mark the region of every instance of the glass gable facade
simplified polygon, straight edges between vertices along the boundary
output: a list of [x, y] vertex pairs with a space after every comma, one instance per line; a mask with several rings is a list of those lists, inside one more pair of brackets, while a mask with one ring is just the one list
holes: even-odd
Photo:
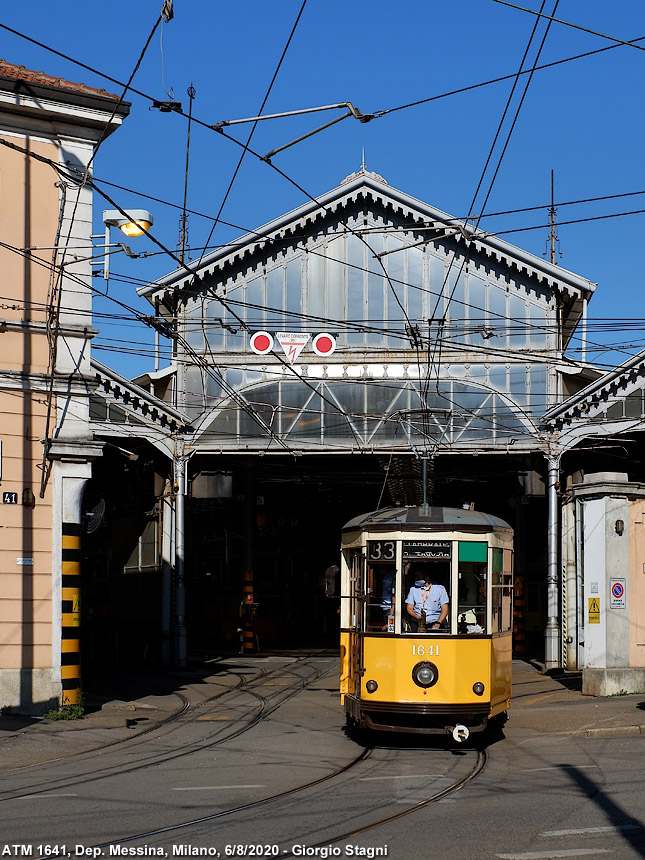
[[[535, 437], [537, 421], [554, 400], [554, 374], [548, 368], [557, 344], [554, 296], [527, 273], [473, 252], [464, 264], [464, 248], [450, 236], [421, 244], [423, 233], [384, 219], [376, 206], [374, 210], [347, 218], [355, 236], [341, 224], [301, 230], [297, 241], [284, 241], [277, 252], [271, 243], [244, 266], [239, 262], [220, 278], [205, 275], [203, 292], [185, 297], [182, 332], [188, 347], [184, 355], [184, 407], [197, 429], [196, 442], [202, 448], [261, 448], [275, 437], [308, 450], [404, 449], [427, 445], [451, 448], [493, 447]], [[282, 357], [254, 354], [249, 347], [250, 334], [258, 330], [334, 334], [337, 347], [327, 359], [315, 355], [309, 342], [292, 368]]]
[[[201, 295], [187, 301], [184, 320], [186, 339], [192, 350], [209, 353], [248, 351], [248, 332], [240, 329], [240, 318], [251, 331], [266, 329], [272, 331], [291, 330], [317, 332], [324, 328], [337, 332], [338, 348], [363, 349], [410, 349], [407, 320], [427, 334], [440, 325], [445, 342], [480, 347], [486, 339], [494, 338], [495, 349], [545, 350], [548, 345], [548, 295], [537, 293], [526, 277], [512, 281], [498, 276], [494, 270], [471, 264], [460, 275], [461, 257], [450, 267], [453, 254], [432, 244], [425, 250], [409, 246], [396, 235], [385, 233], [367, 233], [364, 241], [352, 233], [315, 243], [305, 252], [294, 252], [282, 261], [268, 261], [260, 269], [240, 275], [224, 296], [230, 311], [218, 300]], [[418, 241], [418, 236], [410, 233], [408, 243]]]

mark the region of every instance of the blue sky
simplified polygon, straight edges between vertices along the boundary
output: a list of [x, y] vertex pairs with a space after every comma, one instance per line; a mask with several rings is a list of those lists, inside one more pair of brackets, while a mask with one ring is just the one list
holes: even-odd
[[[536, 16], [489, 0], [463, 0], [390, 3], [382, 0], [308, 0], [267, 102], [265, 114], [349, 101], [365, 113], [384, 111], [518, 71]], [[551, 170], [555, 171], [556, 203], [643, 191], [643, 50], [624, 46], [534, 73], [486, 207], [487, 213], [541, 206], [538, 210], [482, 219], [479, 225], [540, 256], [545, 252], [548, 230], [523, 228], [547, 224]], [[350, 118], [274, 157], [273, 163], [312, 196], [324, 193], [360, 167], [363, 147], [367, 166], [394, 186], [458, 217], [466, 217], [513, 82], [505, 81], [381, 116], [366, 125]], [[257, 115], [303, 0], [217, 2], [213, 0], [175, 0], [173, 19], [155, 32], [132, 86], [158, 100], [173, 98], [188, 108], [187, 86], [195, 85], [194, 116], [205, 123]], [[179, 209], [144, 199], [144, 193], [180, 207], [182, 202], [186, 148], [186, 120], [181, 115], [150, 110], [150, 101], [129, 92], [132, 109], [122, 128], [102, 145], [95, 162], [95, 176], [131, 190], [106, 189], [120, 206], [150, 208], [155, 216], [154, 235], [169, 248], [177, 247]], [[144, 0], [136, 5], [34, 1], [3, 6], [1, 23], [119, 80], [128, 80], [161, 9], [161, 0]], [[599, 283], [590, 307], [590, 322], [641, 318], [639, 260], [643, 213], [560, 226], [560, 265]], [[222, 219], [247, 231], [306, 202], [303, 193], [264, 163], [247, 154], [223, 211]], [[240, 156], [240, 148], [214, 132], [193, 123], [187, 207], [211, 218], [218, 212]], [[645, 37], [645, 14], [641, 0], [560, 0], [555, 17], [626, 42]], [[140, 323], [102, 318], [95, 356], [129, 377], [153, 368], [152, 332]], [[0, 30], [0, 56], [10, 62], [119, 93], [119, 86], [5, 30]], [[610, 367], [643, 346], [643, 326], [612, 325], [607, 331], [591, 330], [589, 360]], [[553, 22], [540, 55], [540, 65], [613, 45], [611, 40]], [[262, 154], [338, 115], [332, 113], [260, 122], [250, 145]], [[645, 194], [557, 208], [560, 222], [645, 209]], [[176, 268], [163, 254], [133, 261], [119, 255], [112, 258], [113, 273], [148, 281]], [[146, 314], [151, 306], [137, 298], [133, 285], [114, 279], [109, 293]], [[204, 245], [212, 225], [210, 218], [190, 215], [189, 242], [193, 248]], [[212, 234], [211, 245], [223, 244], [241, 233], [221, 223]], [[547, 25], [541, 21], [527, 58], [532, 63]], [[96, 232], [102, 232], [101, 210], [111, 206], [95, 197]], [[131, 241], [132, 250], [158, 250], [147, 239]], [[119, 311], [112, 303], [99, 299], [97, 309], [108, 314]], [[251, 127], [247, 124], [229, 132], [242, 141]], [[518, 4], [538, 11], [542, 0], [519, 0]], [[512, 116], [526, 80], [524, 76], [511, 107]], [[546, 0], [543, 11], [551, 14], [556, 0]]]

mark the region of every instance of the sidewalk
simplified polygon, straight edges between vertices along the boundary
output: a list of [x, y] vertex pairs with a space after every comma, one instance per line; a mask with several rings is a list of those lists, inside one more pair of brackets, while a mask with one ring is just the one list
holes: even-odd
[[585, 735], [606, 735], [645, 734], [645, 693], [603, 698], [581, 695], [578, 675], [563, 672], [544, 674], [530, 664], [517, 660], [513, 660], [513, 687], [509, 725], [514, 730], [521, 730], [531, 734], [546, 735], [570, 734]]
[[[218, 674], [218, 663], [184, 672], [134, 673], [102, 680], [94, 689], [101, 689], [102, 696], [87, 694], [88, 712], [83, 720], [57, 721], [13, 715], [0, 715], [0, 769], [24, 766], [106, 746], [151, 730], [182, 711], [187, 705], [197, 705], [212, 694], [212, 682]], [[516, 660], [513, 664], [513, 691], [508, 729], [530, 735], [604, 735], [645, 734], [645, 693], [606, 698], [583, 696], [577, 688], [578, 676], [569, 674], [547, 675], [528, 663]], [[339, 704], [339, 725], [343, 725], [343, 714]]]
[[201, 666], [185, 672], [162, 671], [122, 673], [95, 678], [84, 698], [86, 710], [84, 718], [79, 720], [57, 720], [8, 714], [0, 714], [0, 770], [22, 766], [26, 766], [104, 747], [152, 730], [181, 712], [187, 704], [194, 707], [208, 697], [212, 689], [207, 681], [218, 674], [216, 663], [213, 667]]

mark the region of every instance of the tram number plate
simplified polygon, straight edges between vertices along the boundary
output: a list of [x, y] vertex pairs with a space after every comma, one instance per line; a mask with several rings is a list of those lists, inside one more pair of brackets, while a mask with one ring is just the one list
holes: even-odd
[[439, 645], [437, 644], [424, 645], [422, 644], [417, 645], [413, 644], [412, 647], [412, 655], [416, 656], [439, 657]]
[[396, 541], [368, 541], [368, 559], [374, 561], [395, 561]]

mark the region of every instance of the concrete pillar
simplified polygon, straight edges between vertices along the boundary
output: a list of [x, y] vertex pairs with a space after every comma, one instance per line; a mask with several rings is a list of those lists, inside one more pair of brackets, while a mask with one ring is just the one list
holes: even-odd
[[644, 507], [645, 485], [629, 481], [624, 473], [585, 474], [584, 481], [571, 487], [581, 512], [582, 526], [580, 538], [582, 550], [582, 597], [584, 625], [584, 649], [583, 692], [592, 695], [612, 695], [645, 690], [645, 656], [635, 645], [638, 640], [640, 580], [643, 575], [642, 553], [634, 551], [639, 541], [639, 518]]

